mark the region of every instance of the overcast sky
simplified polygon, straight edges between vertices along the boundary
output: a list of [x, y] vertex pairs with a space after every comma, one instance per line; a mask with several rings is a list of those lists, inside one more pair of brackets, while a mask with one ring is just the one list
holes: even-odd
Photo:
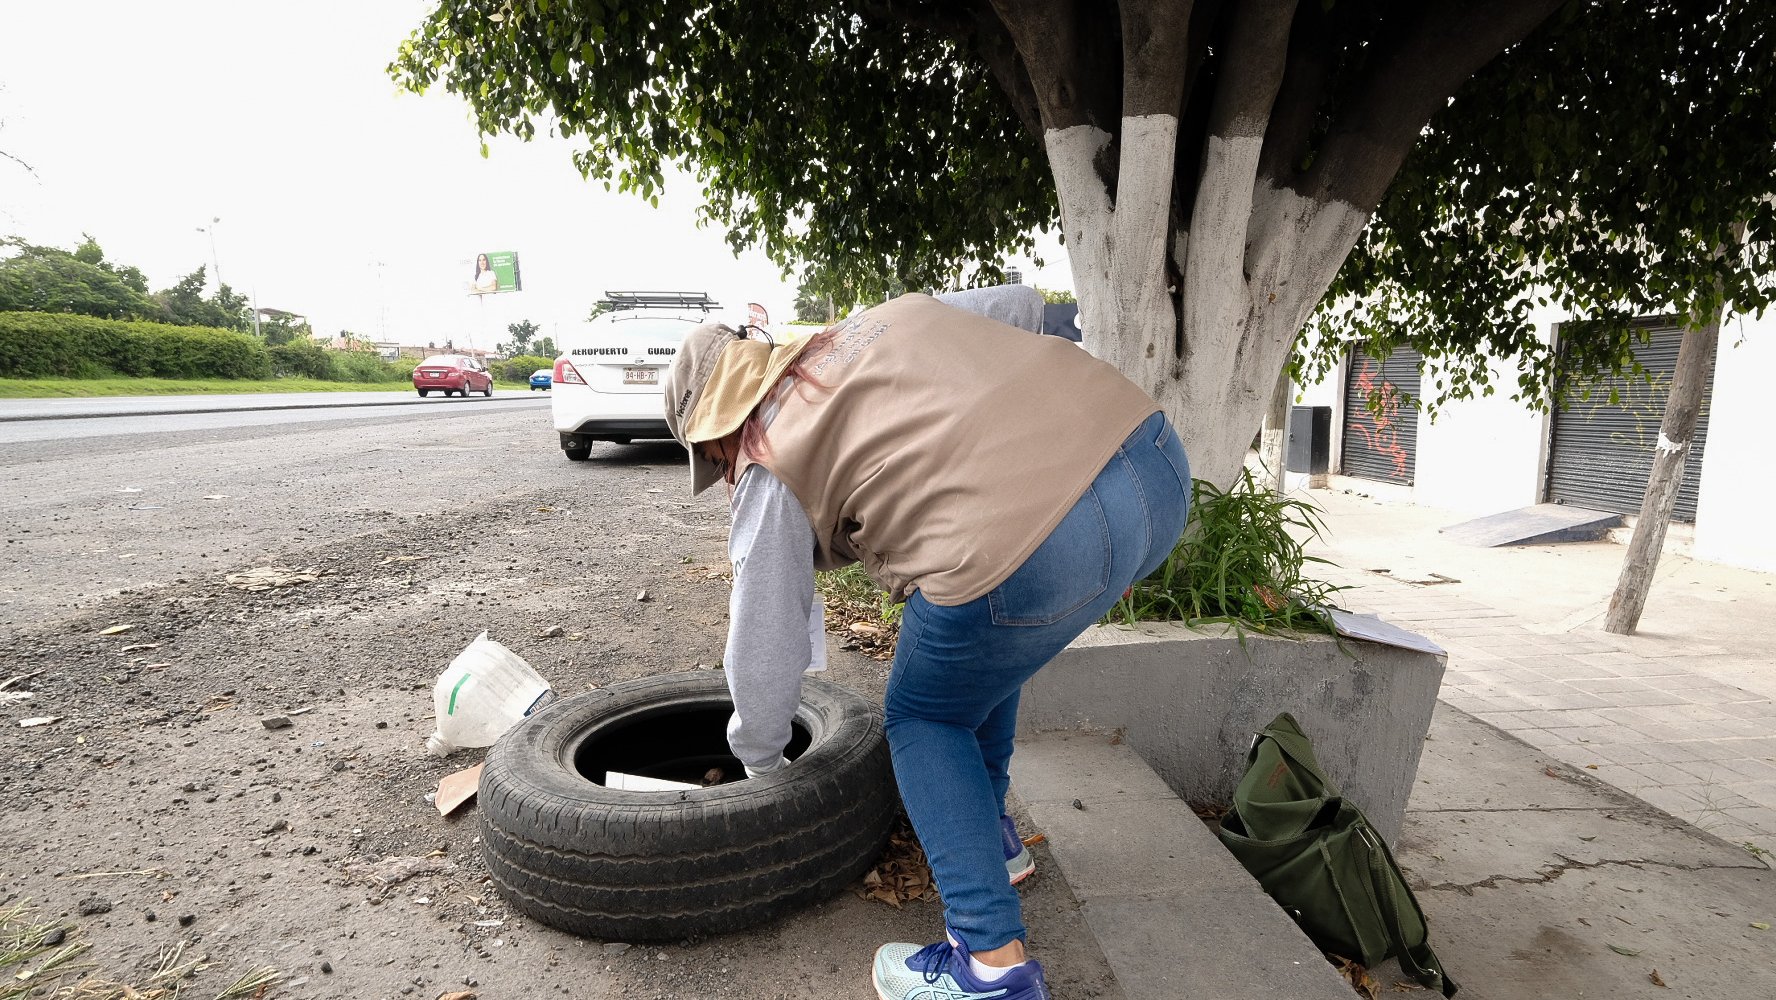
[[[28, 162], [35, 175], [0, 159], [0, 233], [69, 249], [90, 233], [113, 261], [140, 267], [156, 290], [212, 260], [210, 236], [199, 230], [214, 218], [215, 257], [223, 279], [259, 304], [308, 315], [319, 333], [350, 329], [368, 337], [420, 344], [452, 338], [490, 348], [511, 322], [526, 317], [551, 330], [580, 321], [605, 289], [707, 290], [729, 307], [762, 302], [776, 322], [788, 318], [795, 288], [759, 252], [735, 258], [718, 231], [694, 226], [701, 191], [689, 178], [670, 178], [658, 209], [579, 178], [566, 141], [494, 139], [486, 160], [463, 103], [439, 89], [423, 97], [399, 92], [384, 67], [431, 5], [421, 0], [270, 2], [263, 0], [57, 0], [47, 3], [0, 0], [0, 149]], [[519, 253], [525, 291], [476, 299], [464, 293], [475, 253], [508, 249]], [[1024, 260], [1025, 281], [1070, 288], [1063, 256], [1050, 237], [1046, 269]]]

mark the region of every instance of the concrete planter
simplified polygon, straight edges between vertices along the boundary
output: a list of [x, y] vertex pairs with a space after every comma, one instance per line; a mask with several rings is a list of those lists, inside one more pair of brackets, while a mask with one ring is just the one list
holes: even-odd
[[1137, 629], [1100, 625], [1087, 631], [1026, 684], [1018, 712], [1022, 731], [1082, 728], [1123, 731], [1127, 743], [1186, 801], [1229, 803], [1243, 771], [1253, 734], [1281, 711], [1291, 711], [1311, 740], [1329, 777], [1391, 844], [1398, 836], [1446, 663], [1444, 655], [1349, 639], [1341, 646], [1328, 638], [1293, 640], [1247, 634], [1242, 642], [1233, 629], [1213, 626], [1195, 630], [1173, 623], [1153, 623]]

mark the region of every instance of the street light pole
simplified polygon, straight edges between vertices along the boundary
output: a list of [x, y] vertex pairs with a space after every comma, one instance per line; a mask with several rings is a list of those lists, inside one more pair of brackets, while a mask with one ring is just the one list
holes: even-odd
[[197, 227], [197, 230], [208, 234], [212, 252], [212, 264], [215, 275], [218, 293], [220, 293], [222, 285], [222, 278], [219, 265], [219, 258], [217, 254], [214, 232], [214, 226], [221, 221], [218, 217], [213, 217], [210, 225]]

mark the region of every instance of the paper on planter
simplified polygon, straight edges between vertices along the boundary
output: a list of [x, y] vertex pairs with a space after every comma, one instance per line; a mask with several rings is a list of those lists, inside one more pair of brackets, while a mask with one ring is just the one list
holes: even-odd
[[1338, 635], [1446, 657], [1448, 653], [1430, 639], [1381, 620], [1379, 616], [1370, 614], [1358, 614], [1332, 609], [1325, 609], [1333, 623]]

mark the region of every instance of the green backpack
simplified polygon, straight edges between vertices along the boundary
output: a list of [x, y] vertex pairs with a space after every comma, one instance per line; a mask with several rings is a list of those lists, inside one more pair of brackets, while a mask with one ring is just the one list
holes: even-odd
[[1357, 807], [1339, 796], [1321, 770], [1311, 746], [1292, 716], [1284, 712], [1258, 735], [1249, 754], [1247, 770], [1234, 795], [1233, 809], [1222, 819], [1220, 837], [1234, 855], [1323, 951], [1373, 966], [1388, 957], [1397, 957], [1402, 968], [1425, 986], [1451, 998], [1458, 990], [1429, 946], [1427, 922], [1386, 845]]

